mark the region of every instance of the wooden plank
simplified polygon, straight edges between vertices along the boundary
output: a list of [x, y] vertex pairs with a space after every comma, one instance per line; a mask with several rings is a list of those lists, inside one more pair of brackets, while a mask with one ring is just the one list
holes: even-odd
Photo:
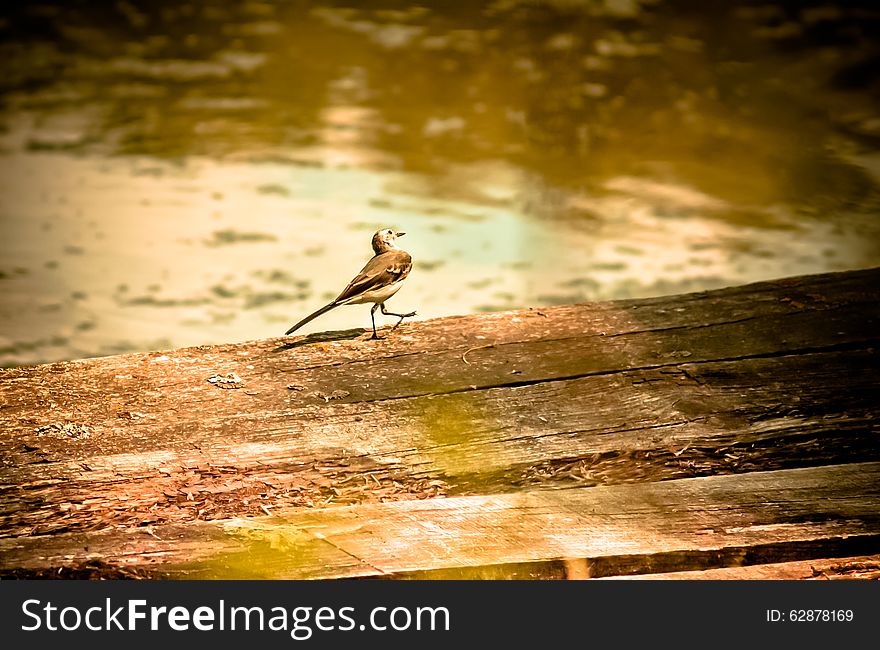
[[685, 571], [629, 576], [618, 576], [600, 579], [694, 580], [857, 580], [867, 579], [876, 580], [880, 579], [880, 554], [865, 556], [803, 560], [747, 566], [712, 569], [697, 571]]
[[[0, 528], [4, 534], [42, 534], [52, 531], [264, 514], [262, 510], [340, 502], [506, 491], [529, 485], [596, 485], [880, 458], [877, 432], [880, 374], [873, 353], [839, 352], [711, 364], [685, 364], [674, 373], [637, 372], [450, 395], [393, 400], [364, 408], [333, 404], [319, 421], [292, 413], [269, 420], [244, 416], [235, 424], [244, 440], [231, 443], [223, 421], [204, 420], [196, 447], [127, 454], [88, 454], [54, 462], [40, 462], [83, 452], [78, 442], [52, 436], [27, 437], [29, 463], [3, 471], [7, 487], [0, 490]], [[836, 380], [849, 372], [851, 379], [846, 385]]]
[[155, 527], [148, 531], [109, 529], [85, 535], [80, 533], [0, 539], [2, 566], [37, 570], [52, 566], [74, 566], [92, 559], [172, 577], [325, 577], [384, 576], [461, 577], [460, 569], [581, 560], [593, 575], [606, 575], [612, 570], [628, 573], [713, 566], [713, 562], [738, 562], [753, 548], [767, 561], [786, 556], [786, 548], [819, 543], [825, 556], [833, 555], [835, 546], [857, 553], [880, 552], [880, 463], [863, 463], [605, 487], [561, 489], [301, 510], [284, 516], [194, 523], [187, 526]]
[[[184, 440], [194, 429], [180, 425], [188, 413], [235, 418], [245, 409], [258, 412], [288, 411], [301, 407], [317, 415], [322, 406], [513, 385], [710, 360], [788, 354], [806, 350], [854, 346], [865, 348], [877, 341], [876, 324], [880, 315], [880, 290], [880, 270], [771, 284], [754, 285], [749, 292], [741, 288], [638, 302], [629, 301], [443, 319], [412, 324], [399, 337], [370, 342], [349, 340], [308, 343], [312, 337], [287, 343], [282, 338], [230, 346], [208, 346], [163, 353], [128, 355], [0, 371], [3, 392], [2, 421], [5, 429], [26, 433], [47, 420], [36, 409], [49, 410], [57, 420], [79, 421], [97, 434], [108, 434], [100, 444], [118, 454], [154, 441], [153, 435], [112, 437], [121, 426], [134, 431], [166, 424], [164, 435], [155, 441], [161, 446]], [[235, 372], [244, 379], [240, 390], [220, 390], [205, 380], [215, 373]], [[289, 384], [304, 390], [285, 390]]]

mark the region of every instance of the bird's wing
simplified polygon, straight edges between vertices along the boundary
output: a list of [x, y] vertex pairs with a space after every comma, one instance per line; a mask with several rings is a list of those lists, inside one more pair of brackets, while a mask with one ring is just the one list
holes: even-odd
[[387, 251], [373, 257], [333, 302], [337, 304], [343, 303], [366, 292], [384, 287], [393, 284], [406, 278], [412, 267], [411, 256], [404, 251], [395, 249]]

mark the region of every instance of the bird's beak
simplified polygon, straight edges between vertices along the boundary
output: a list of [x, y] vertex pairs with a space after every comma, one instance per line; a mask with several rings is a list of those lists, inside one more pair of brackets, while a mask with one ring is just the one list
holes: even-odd
[[401, 237], [405, 235], [407, 233], [403, 232], [397, 232], [396, 235], [396, 237]]

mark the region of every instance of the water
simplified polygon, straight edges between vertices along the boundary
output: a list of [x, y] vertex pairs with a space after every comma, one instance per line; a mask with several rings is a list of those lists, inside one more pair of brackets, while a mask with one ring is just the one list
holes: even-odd
[[[338, 293], [370, 255], [370, 233], [385, 225], [408, 231], [401, 243], [416, 260], [414, 273], [388, 306], [393, 311], [418, 310], [419, 318], [705, 289], [797, 274], [880, 265], [878, 69], [880, 11], [868, 3], [701, 3], [628, 0], [462, 3], [224, 2], [37, 2], [6, 10], [0, 22], [0, 331], [0, 364], [8, 365], [275, 336]], [[301, 332], [370, 326], [367, 306], [335, 309]]]

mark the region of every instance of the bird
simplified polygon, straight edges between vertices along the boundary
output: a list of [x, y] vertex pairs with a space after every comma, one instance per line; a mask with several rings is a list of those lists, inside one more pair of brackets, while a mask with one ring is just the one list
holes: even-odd
[[307, 316], [287, 330], [285, 334], [289, 335], [321, 315], [337, 307], [344, 305], [374, 303], [370, 311], [373, 331], [371, 339], [382, 339], [377, 334], [375, 322], [375, 312], [379, 307], [383, 315], [394, 316], [400, 318], [391, 331], [398, 327], [404, 319], [416, 315], [415, 311], [403, 314], [386, 311], [385, 302], [397, 292], [412, 269], [412, 259], [409, 253], [398, 248], [396, 240], [406, 234], [389, 228], [377, 230], [372, 237], [371, 243], [374, 255], [339, 295], [336, 299]]

